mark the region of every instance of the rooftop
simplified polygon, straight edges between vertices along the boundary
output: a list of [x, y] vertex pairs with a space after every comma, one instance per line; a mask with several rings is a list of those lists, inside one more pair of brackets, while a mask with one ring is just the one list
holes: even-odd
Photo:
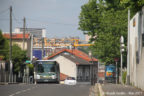
[[[90, 58], [87, 54], [81, 51], [76, 49], [71, 49], [73, 50], [69, 49], [64, 49], [46, 58], [47, 60], [52, 58], [62, 53], [67, 52], [75, 56], [87, 61], [87, 62], [94, 61], [98, 61], [98, 59], [94, 58]], [[69, 58], [71, 58], [70, 56]], [[67, 57], [68, 59], [68, 56]]]
[[92, 64], [87, 61], [74, 55], [67, 55], [69, 54], [65, 55], [67, 54], [63, 54], [61, 55], [68, 59], [75, 63], [75, 64], [80, 65], [78, 64], [83, 65]]
[[[23, 39], [23, 34], [21, 33], [16, 33], [12, 34], [12, 39]], [[10, 39], [10, 34], [8, 33], [3, 33], [3, 36], [8, 39]], [[25, 39], [29, 39], [30, 38], [30, 34], [26, 33], [25, 34]]]

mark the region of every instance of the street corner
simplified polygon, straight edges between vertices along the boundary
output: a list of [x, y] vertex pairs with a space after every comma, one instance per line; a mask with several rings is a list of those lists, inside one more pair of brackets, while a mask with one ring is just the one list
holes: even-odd
[[144, 92], [141, 90], [135, 87], [127, 85], [117, 84], [113, 84], [107, 83], [109, 84], [98, 84], [99, 92], [100, 92], [100, 96], [144, 96]]
[[89, 96], [100, 96], [99, 88], [98, 87], [98, 83], [94, 84], [96, 85], [90, 87], [89, 92]]
[[104, 86], [104, 84], [97, 83], [98, 88], [99, 92], [99, 95], [101, 96], [105, 96], [105, 92], [103, 91], [102, 86]]

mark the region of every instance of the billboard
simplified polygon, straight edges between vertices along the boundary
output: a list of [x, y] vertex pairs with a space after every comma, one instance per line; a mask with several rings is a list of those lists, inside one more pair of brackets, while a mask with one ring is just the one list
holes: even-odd
[[117, 68], [113, 65], [107, 65], [105, 68], [105, 77], [111, 77], [111, 78], [115, 77], [116, 69]]

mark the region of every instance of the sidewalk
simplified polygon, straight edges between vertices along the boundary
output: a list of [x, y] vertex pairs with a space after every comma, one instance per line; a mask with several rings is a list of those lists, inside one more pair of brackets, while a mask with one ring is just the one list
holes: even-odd
[[0, 85], [7, 85], [9, 83], [1, 82], [0, 81]]
[[137, 88], [131, 86], [118, 84], [97, 84], [99, 85], [98, 88], [99, 86], [100, 96], [144, 96], [144, 91], [141, 90]]
[[90, 92], [89, 95], [90, 96], [100, 96], [99, 91], [98, 84], [95, 84], [95, 86], [91, 86], [90, 90], [88, 91]]
[[8, 82], [0, 82], [0, 85], [4, 85], [13, 84], [20, 84], [17, 82], [12, 82], [14, 83]]

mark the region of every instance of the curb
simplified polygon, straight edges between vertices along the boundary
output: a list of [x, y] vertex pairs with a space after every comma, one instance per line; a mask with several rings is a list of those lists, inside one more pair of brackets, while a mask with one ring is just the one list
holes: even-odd
[[14, 83], [8, 82], [0, 82], [0, 85], [5, 85], [16, 84], [20, 84], [17, 82], [12, 82]]
[[100, 96], [105, 96], [105, 94], [100, 83], [98, 83], [98, 87]]
[[64, 84], [64, 81], [60, 81], [60, 84]]
[[89, 92], [89, 96], [99, 96], [99, 92], [97, 84], [95, 84], [95, 85], [90, 87]]
[[16, 82], [12, 82], [14, 83], [7, 83], [10, 84], [20, 84]]
[[1, 81], [0, 85], [8, 85], [8, 83], [2, 83]]

